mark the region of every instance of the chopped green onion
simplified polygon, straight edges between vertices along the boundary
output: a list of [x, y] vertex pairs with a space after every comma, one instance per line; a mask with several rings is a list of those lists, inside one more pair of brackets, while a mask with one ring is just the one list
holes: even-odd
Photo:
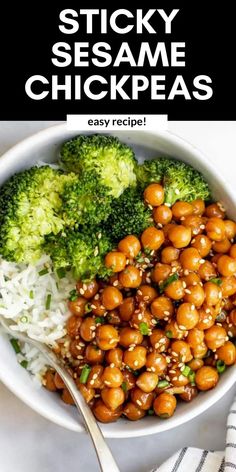
[[103, 317], [96, 317], [95, 319], [95, 323], [98, 324], [105, 324], [105, 318]]
[[29, 293], [29, 295], [30, 299], [34, 299], [34, 292], [32, 289]]
[[20, 318], [20, 321], [23, 323], [27, 323], [28, 321], [28, 317], [24, 315]]
[[135, 259], [136, 259], [137, 262], [142, 263], [144, 262], [144, 257], [141, 251], [137, 254], [137, 255]]
[[66, 270], [63, 268], [58, 268], [56, 272], [59, 279], [61, 279], [65, 277], [66, 275]]
[[175, 281], [176, 281], [180, 278], [179, 277], [177, 273], [175, 273], [173, 274], [167, 278], [164, 282], [160, 283], [159, 287], [159, 291], [161, 295], [164, 292], [165, 288], [169, 286], [169, 285]]
[[88, 313], [92, 311], [91, 305], [92, 304], [88, 302], [87, 304], [86, 302], [85, 309], [85, 313]]
[[223, 309], [216, 317], [216, 321], [219, 322], [224, 322], [226, 320], [227, 314]]
[[52, 296], [53, 295], [49, 294], [48, 293], [45, 305], [46, 310], [49, 310], [51, 305], [51, 300]]
[[20, 363], [20, 364], [23, 368], [27, 369], [28, 365], [28, 364], [27, 360], [22, 360]]
[[182, 375], [185, 375], [183, 376], [188, 377], [191, 372], [191, 368], [190, 367], [186, 365], [182, 371], [181, 370]]
[[20, 353], [21, 351], [18, 341], [16, 339], [12, 338], [11, 340], [10, 338], [10, 342], [16, 354]]
[[127, 390], [127, 382], [123, 381], [125, 382], [122, 382], [121, 387], [126, 394]]
[[220, 278], [211, 278], [209, 281], [219, 286], [222, 284], [222, 279]]
[[172, 331], [168, 330], [165, 332], [166, 337], [170, 339], [174, 336], [173, 335]]
[[162, 380], [158, 382], [157, 387], [160, 388], [164, 388], [169, 386], [170, 385], [168, 381], [166, 380]]
[[220, 360], [219, 359], [216, 363], [216, 366], [218, 373], [222, 374], [220, 373], [222, 373], [226, 370], [226, 366], [224, 361]]
[[49, 272], [47, 268], [46, 268], [42, 269], [42, 270], [38, 272], [39, 276], [41, 276], [45, 275]]
[[143, 249], [145, 250], [144, 251], [145, 255], [149, 256], [150, 254], [151, 256], [152, 251], [153, 250], [147, 247]]
[[142, 335], [148, 335], [149, 331], [149, 330], [148, 326], [146, 322], [141, 322], [139, 325], [139, 329]]
[[89, 374], [91, 370], [91, 367], [89, 365], [85, 364], [82, 370], [80, 377], [80, 382], [83, 384], [85, 384], [87, 381]]
[[191, 371], [188, 376], [189, 380], [191, 384], [191, 385], [195, 385], [195, 372], [191, 370]]
[[76, 301], [78, 297], [78, 293], [77, 293], [76, 289], [72, 290], [71, 290], [69, 294], [70, 295], [69, 300], [72, 301]]
[[154, 414], [154, 410], [153, 409], [149, 409], [148, 411], [148, 415], [151, 416], [155, 415]]

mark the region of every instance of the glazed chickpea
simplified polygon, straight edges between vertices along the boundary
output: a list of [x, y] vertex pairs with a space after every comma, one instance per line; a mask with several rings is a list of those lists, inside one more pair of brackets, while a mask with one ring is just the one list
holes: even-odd
[[164, 242], [165, 238], [163, 231], [161, 230], [156, 229], [154, 226], [150, 226], [150, 227], [143, 231], [142, 235], [141, 236], [141, 240], [142, 244], [145, 249], [154, 250], [158, 250]]
[[135, 346], [132, 351], [126, 350], [124, 353], [124, 358], [123, 356], [124, 364], [126, 365], [133, 370], [137, 370], [140, 369], [145, 366], [146, 361], [147, 349], [143, 346]]
[[133, 403], [143, 410], [149, 410], [151, 407], [153, 402], [154, 396], [152, 392], [147, 393], [142, 390], [139, 388], [134, 388], [131, 392], [131, 399]]
[[209, 306], [213, 306], [217, 304], [218, 302], [222, 297], [222, 293], [221, 289], [218, 285], [214, 283], [209, 281], [204, 284], [205, 300], [206, 304]]
[[99, 347], [101, 349], [106, 351], [107, 350], [112, 349], [116, 347], [119, 341], [119, 336], [118, 332], [116, 328], [110, 325], [104, 324], [106, 325], [102, 325], [97, 328], [97, 333], [96, 340]]
[[231, 341], [227, 341], [224, 345], [217, 349], [216, 353], [218, 357], [218, 359], [222, 360], [227, 366], [232, 365], [236, 362], [236, 349], [234, 345]]
[[200, 216], [204, 213], [205, 209], [205, 203], [204, 201], [200, 199], [197, 199], [193, 201], [192, 200], [191, 204], [193, 208], [193, 214], [196, 215]]
[[186, 339], [187, 342], [191, 348], [195, 348], [196, 347], [204, 341], [204, 334], [203, 330], [200, 330], [196, 328], [194, 328], [190, 330]]
[[158, 297], [152, 302], [151, 307], [151, 312], [154, 317], [158, 319], [163, 319], [166, 317], [170, 317], [173, 315], [174, 311], [174, 307], [172, 303], [168, 298], [164, 296], [159, 296], [161, 297]]
[[79, 331], [82, 321], [78, 316], [76, 316], [74, 315], [67, 319], [66, 328], [68, 335], [72, 338], [76, 337], [79, 333]]
[[231, 247], [231, 243], [230, 242], [227, 238], [223, 240], [218, 242], [214, 241], [213, 244], [213, 246], [214, 252], [222, 254], [224, 254], [228, 253]]
[[182, 281], [178, 279], [174, 281], [167, 286], [164, 291], [166, 296], [174, 300], [179, 300], [183, 298], [185, 294], [184, 286]]
[[187, 216], [182, 220], [182, 224], [186, 227], [190, 228], [192, 237], [202, 233], [205, 228], [205, 226], [203, 222], [205, 220], [199, 216], [193, 214], [188, 216]]
[[154, 329], [149, 339], [152, 346], [156, 351], [161, 353], [162, 352], [167, 351], [168, 347], [169, 347], [170, 341], [163, 330], [159, 329]]
[[122, 373], [120, 369], [114, 366], [115, 367], [107, 366], [104, 370], [102, 376], [102, 380], [105, 385], [110, 388], [113, 388], [120, 387], [123, 381], [123, 377]]
[[158, 375], [156, 374], [157, 373], [145, 371], [147, 372], [143, 372], [138, 378], [136, 382], [136, 384], [143, 392], [148, 393], [149, 393], [155, 390], [156, 387], [158, 382]]
[[205, 210], [205, 214], [208, 218], [217, 217], [223, 219], [225, 215], [225, 212], [221, 210], [220, 206], [216, 203], [215, 203], [208, 205]]
[[143, 336], [139, 330], [137, 329], [132, 328], [128, 327], [124, 327], [120, 332], [120, 339], [119, 344], [124, 347], [127, 348], [131, 345], [136, 345], [141, 344], [143, 340]]
[[201, 280], [198, 274], [192, 272], [184, 271], [189, 275], [184, 275], [186, 276], [182, 277], [182, 281], [185, 282], [187, 287], [198, 284], [200, 284]]
[[177, 365], [175, 365], [171, 367], [171, 368], [168, 372], [168, 374], [170, 378], [171, 384], [175, 387], [181, 387], [186, 386], [189, 382], [189, 381], [188, 377], [184, 376], [180, 369], [179, 369]]
[[102, 422], [103, 423], [108, 423], [116, 421], [121, 415], [122, 411], [121, 407], [115, 410], [111, 410], [111, 409], [107, 407], [103, 401], [99, 399], [100, 400], [97, 400], [93, 408], [93, 412], [98, 421]]
[[236, 292], [236, 277], [234, 276], [230, 276], [226, 277], [221, 277], [222, 283], [220, 287], [222, 291], [222, 295], [224, 298], [229, 297], [235, 294]]
[[136, 257], [141, 250], [141, 245], [139, 240], [136, 236], [132, 235], [129, 235], [127, 236], [119, 242], [118, 247], [119, 251], [120, 251], [125, 254], [126, 257], [133, 259]]
[[155, 223], [162, 225], [166, 225], [171, 222], [172, 218], [172, 212], [170, 208], [165, 205], [161, 205], [158, 207], [153, 209], [153, 216]]
[[121, 348], [117, 347], [106, 351], [105, 358], [105, 359], [108, 364], [114, 364], [116, 368], [117, 366], [119, 369], [122, 365], [123, 357], [123, 352]]
[[192, 356], [189, 344], [188, 345], [185, 341], [179, 340], [175, 340], [177, 341], [173, 341], [171, 345], [171, 351], [175, 358], [181, 362], [187, 362], [191, 361], [191, 360], [193, 356]]
[[[123, 289], [123, 287], [119, 280], [119, 273], [114, 273], [109, 279], [109, 285], [114, 286], [118, 289], [121, 290]], [[105, 285], [106, 287], [106, 284]]]
[[142, 409], [132, 402], [128, 402], [125, 406], [123, 410], [123, 414], [130, 420], [132, 421], [136, 421], [140, 419], [145, 416], [145, 410]]
[[205, 294], [204, 290], [202, 286], [198, 284], [194, 285], [191, 285], [186, 288], [188, 289], [185, 289], [184, 301], [194, 305], [197, 307], [195, 308], [199, 308], [201, 307], [203, 303], [205, 298]]
[[135, 302], [133, 297], [126, 297], [121, 304], [118, 309], [119, 309], [120, 318], [124, 321], [129, 321], [131, 318], [134, 312], [135, 308]]
[[233, 309], [230, 313], [229, 317], [230, 321], [230, 323], [232, 323], [235, 327], [236, 325], [236, 309]]
[[95, 333], [96, 327], [95, 319], [91, 317], [86, 317], [82, 322], [80, 328], [80, 335], [83, 339], [84, 340], [88, 342], [92, 341], [95, 337]]
[[85, 357], [89, 364], [97, 364], [102, 363], [104, 357], [104, 353], [99, 347], [94, 344], [88, 344], [85, 350]]
[[115, 410], [124, 403], [125, 399], [125, 395], [124, 392], [121, 387], [116, 387], [118, 388], [105, 388], [101, 390], [101, 397], [105, 405], [109, 408], [114, 411]]
[[201, 264], [198, 270], [198, 274], [202, 280], [206, 280], [206, 281], [212, 278], [216, 277], [216, 271], [213, 265], [210, 261], [205, 261], [205, 262]]
[[184, 270], [195, 271], [199, 270], [201, 256], [200, 255], [197, 249], [193, 247], [189, 247], [189, 248], [183, 250], [181, 254], [180, 255], [180, 261], [182, 266]]
[[136, 298], [138, 302], [144, 302], [145, 304], [149, 304], [158, 296], [157, 292], [153, 286], [147, 285], [143, 284], [145, 285], [141, 285], [137, 291]]
[[230, 220], [224, 220], [225, 230], [226, 234], [226, 238], [228, 238], [230, 240], [234, 238], [235, 238], [236, 234], [236, 223], [234, 221]]
[[63, 381], [57, 372], [55, 372], [54, 377], [54, 382], [57, 389], [61, 389], [65, 388], [65, 385]]
[[183, 216], [184, 217], [191, 215], [193, 212], [193, 207], [190, 203], [182, 201], [177, 201], [172, 207], [172, 212], [173, 216], [176, 220], [180, 220]]
[[171, 230], [177, 226], [178, 225], [174, 222], [170, 223], [169, 223], [164, 226], [163, 225], [163, 230], [165, 238], [165, 242], [170, 241], [169, 238], [169, 234]]
[[218, 260], [217, 262], [217, 266], [218, 270], [222, 275], [227, 277], [228, 276], [234, 275], [236, 272], [236, 260], [232, 258], [227, 255], [221, 255]]
[[193, 358], [188, 364], [188, 365], [191, 369], [191, 370], [195, 371], [197, 370], [204, 365], [204, 361], [202, 359], [198, 358]]
[[112, 310], [116, 308], [122, 303], [123, 299], [123, 298], [122, 294], [120, 290], [113, 286], [109, 286], [105, 288], [104, 289], [102, 293], [102, 301], [103, 307], [104, 305], [107, 310]]
[[76, 286], [77, 292], [81, 294], [85, 299], [89, 299], [94, 297], [98, 291], [98, 284], [96, 280], [95, 279], [85, 283], [80, 281], [78, 282], [77, 282]]
[[170, 264], [174, 261], [178, 260], [180, 251], [176, 248], [172, 246], [168, 246], [164, 248], [161, 253], [161, 262], [164, 264]]
[[84, 355], [84, 343], [82, 342], [78, 339], [71, 339], [69, 346], [69, 351], [73, 358], [78, 358], [77, 356], [79, 356], [79, 358], [82, 356]]
[[78, 381], [76, 381], [77, 387], [80, 392], [84, 398], [86, 402], [87, 403], [91, 402], [91, 401], [94, 397], [95, 393], [95, 389], [87, 386], [88, 385], [82, 384]]
[[136, 267], [131, 265], [128, 265], [123, 271], [119, 273], [119, 280], [123, 287], [128, 288], [137, 288], [142, 282], [142, 274], [140, 274], [140, 270]]
[[171, 228], [168, 235], [170, 240], [175, 248], [182, 248], [188, 246], [191, 240], [191, 229], [182, 225], [175, 225], [175, 226]]
[[118, 310], [114, 309], [116, 310], [113, 310], [109, 311], [109, 313], [107, 317], [107, 320], [109, 324], [118, 326], [120, 325], [122, 321], [119, 314]]
[[91, 302], [92, 313], [97, 316], [102, 316], [106, 313], [106, 309], [102, 304], [102, 302], [100, 298], [98, 299], [92, 299]]
[[193, 247], [198, 250], [198, 254], [199, 253], [201, 258], [203, 258], [207, 256], [211, 250], [212, 244], [211, 240], [205, 235], [201, 234], [200, 234], [195, 237], [194, 238], [191, 243], [192, 247]]
[[179, 395], [181, 399], [185, 401], [185, 402], [189, 402], [193, 400], [198, 394], [198, 391], [196, 387], [190, 385], [186, 385], [183, 393]]
[[102, 365], [94, 365], [92, 367], [87, 380], [86, 384], [88, 388], [99, 389], [103, 388], [104, 385], [102, 380], [102, 376], [104, 369]]
[[140, 310], [142, 311], [133, 314], [130, 322], [130, 326], [139, 330], [140, 328], [140, 323], [145, 323], [149, 329], [155, 325], [155, 322], [153, 322], [153, 317], [150, 311], [146, 309], [144, 310]]
[[185, 331], [179, 329], [178, 325], [175, 320], [173, 320], [168, 323], [165, 328], [165, 335], [170, 339], [180, 339], [184, 338], [185, 334]]
[[55, 379], [54, 374], [52, 370], [47, 370], [47, 371], [44, 378], [44, 384], [46, 389], [53, 392], [57, 390], [57, 387], [55, 383]]
[[176, 408], [177, 402], [175, 396], [168, 393], [168, 392], [164, 392], [159, 395], [156, 398], [153, 403], [153, 407], [156, 415], [162, 418], [168, 418], [172, 416], [173, 415]]
[[180, 329], [186, 330], [190, 330], [194, 328], [197, 324], [199, 320], [199, 317], [198, 312], [195, 307], [196, 306], [189, 304], [191, 303], [183, 303], [177, 308], [176, 320], [178, 324]]
[[208, 349], [205, 343], [204, 342], [198, 345], [194, 348], [191, 349], [194, 359], [201, 359], [205, 357], [207, 353]]
[[199, 317], [199, 321], [196, 327], [197, 329], [201, 330], [205, 330], [209, 328], [214, 325], [214, 321], [215, 317], [214, 314], [214, 310], [212, 306], [208, 306], [204, 304], [202, 308], [199, 310], [198, 311]]
[[236, 244], [232, 244], [232, 245], [229, 252], [230, 257], [234, 258], [235, 260], [236, 256]]
[[66, 388], [64, 388], [62, 392], [61, 399], [62, 399], [64, 403], [71, 405], [74, 405], [75, 403], [72, 396], [71, 395], [68, 389]]
[[68, 302], [68, 307], [72, 314], [76, 316], [80, 317], [84, 316], [85, 312], [85, 308], [87, 303], [87, 300], [83, 297], [78, 297], [77, 300], [71, 301]]
[[126, 258], [124, 254], [124, 253], [117, 251], [112, 251], [108, 253], [107, 253], [105, 257], [105, 265], [106, 267], [111, 269], [114, 273], [120, 272], [125, 269], [126, 263]]
[[208, 348], [214, 351], [225, 344], [227, 335], [226, 330], [221, 326], [215, 325], [205, 331], [205, 342]]
[[151, 183], [153, 184], [148, 185], [145, 190], [144, 193], [144, 199], [146, 203], [154, 207], [156, 207], [163, 204], [164, 200], [164, 189], [161, 185], [156, 183]]
[[169, 276], [171, 272], [171, 266], [166, 264], [163, 264], [158, 262], [155, 266], [152, 272], [151, 276], [153, 281], [157, 283], [161, 282], [167, 279]]
[[159, 375], [163, 374], [166, 369], [167, 365], [167, 362], [165, 357], [161, 354], [156, 351], [153, 351], [147, 355], [146, 364], [146, 366], [147, 370], [155, 373], [158, 375]]
[[217, 241], [221, 241], [224, 239], [225, 239], [226, 234], [225, 231], [225, 227], [224, 223], [221, 218], [217, 217], [210, 217], [206, 225], [206, 229], [207, 235], [211, 240]]
[[218, 373], [216, 369], [210, 366], [202, 366], [197, 372], [196, 370], [195, 381], [196, 385], [199, 390], [204, 391], [211, 389], [215, 387], [219, 379], [219, 377]]
[[125, 384], [126, 390], [128, 391], [134, 388], [136, 383], [136, 378], [133, 373], [126, 369], [125, 369], [122, 371], [123, 375], [123, 381]]

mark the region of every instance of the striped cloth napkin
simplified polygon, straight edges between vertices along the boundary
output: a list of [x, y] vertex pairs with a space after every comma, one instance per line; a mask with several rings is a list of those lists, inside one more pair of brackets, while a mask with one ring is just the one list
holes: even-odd
[[215, 452], [189, 447], [185, 447], [179, 451], [157, 468], [153, 468], [151, 472], [232, 472], [236, 470], [236, 397], [232, 405], [228, 417], [227, 424], [226, 447], [224, 452]]

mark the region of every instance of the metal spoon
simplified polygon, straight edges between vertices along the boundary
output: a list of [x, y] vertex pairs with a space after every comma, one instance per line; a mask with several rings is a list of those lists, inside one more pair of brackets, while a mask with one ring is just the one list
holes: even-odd
[[86, 428], [90, 435], [94, 445], [101, 471], [106, 472], [119, 472], [119, 469], [107, 444], [90, 408], [85, 401], [82, 395], [78, 390], [76, 385], [73, 379], [67, 371], [62, 363], [48, 346], [40, 342], [30, 338], [27, 334], [12, 330], [6, 320], [0, 315], [0, 323], [6, 333], [7, 333], [23, 342], [29, 343], [36, 347], [44, 356], [48, 364], [56, 370], [64, 382], [71, 394], [78, 410], [81, 414]]

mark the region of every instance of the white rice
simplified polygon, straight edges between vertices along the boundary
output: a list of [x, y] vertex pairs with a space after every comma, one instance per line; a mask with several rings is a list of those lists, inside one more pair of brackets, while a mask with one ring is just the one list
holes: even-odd
[[[55, 346], [57, 341], [66, 334], [65, 326], [67, 318], [70, 316], [67, 305], [67, 300], [70, 292], [76, 284], [68, 272], [65, 278], [59, 279], [57, 275], [52, 269], [52, 263], [49, 256], [44, 255], [35, 265], [16, 264], [5, 260], [0, 257], [0, 314], [6, 318], [15, 321], [11, 327], [14, 331], [18, 331], [27, 333], [29, 337], [37, 340], [51, 346]], [[17, 355], [18, 361], [26, 360], [28, 362], [27, 369], [34, 375], [36, 380], [40, 381], [46, 369], [44, 357], [35, 348], [28, 344], [21, 345], [21, 354]], [[51, 296], [51, 300], [49, 309], [45, 308], [48, 299], [48, 295]], [[47, 274], [40, 275], [40, 271], [47, 269]]]

